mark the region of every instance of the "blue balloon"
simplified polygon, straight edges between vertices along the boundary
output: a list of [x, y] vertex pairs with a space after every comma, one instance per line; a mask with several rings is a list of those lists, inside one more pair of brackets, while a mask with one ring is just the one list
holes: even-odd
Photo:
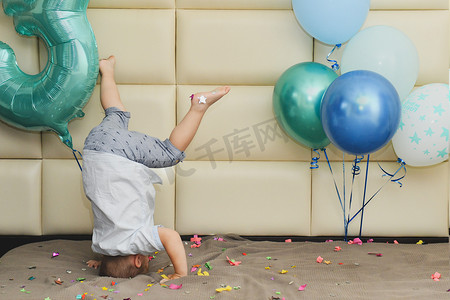
[[365, 21], [367, 17], [370, 7], [370, 0], [292, 0], [292, 4], [295, 15], [302, 27], [313, 37], [327, 44], [341, 44], [347, 41], [357, 33]]
[[372, 71], [359, 70], [346, 73], [337, 78], [327, 89], [322, 100], [321, 111], [321, 118], [324, 131], [332, 143], [341, 150], [347, 153], [358, 155], [363, 155], [377, 151], [388, 143], [394, 135], [398, 128], [401, 116], [401, 103], [397, 92], [393, 85], [384, 77]]

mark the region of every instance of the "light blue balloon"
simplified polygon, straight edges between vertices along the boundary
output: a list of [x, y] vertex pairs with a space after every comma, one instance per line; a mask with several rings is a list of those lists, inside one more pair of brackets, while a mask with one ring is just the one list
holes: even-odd
[[14, 52], [7, 44], [0, 42], [0, 119], [10, 125], [23, 129], [37, 131], [51, 130], [57, 133], [61, 139], [68, 147], [72, 148], [72, 138], [67, 128], [68, 122], [74, 118], [84, 116], [82, 109], [90, 97], [95, 86], [98, 74], [98, 55], [96, 41], [91, 27], [85, 15], [89, 0], [3, 0], [3, 7], [6, 14], [13, 17], [16, 31], [22, 35], [31, 36], [37, 36], [44, 41], [48, 55], [47, 64], [39, 74], [31, 75], [24, 73], [18, 66]]
[[414, 44], [404, 33], [394, 27], [381, 25], [366, 28], [359, 32], [349, 41], [344, 50], [341, 62], [341, 70], [342, 74], [356, 70], [367, 70], [375, 72], [381, 75], [387, 79], [393, 84], [397, 91], [401, 100], [404, 101], [413, 88], [417, 79], [419, 71], [419, 58], [418, 53]]
[[370, 0], [292, 0], [292, 4], [295, 15], [302, 27], [313, 37], [327, 44], [335, 45], [344, 43], [357, 33], [365, 21], [367, 17], [370, 7]]

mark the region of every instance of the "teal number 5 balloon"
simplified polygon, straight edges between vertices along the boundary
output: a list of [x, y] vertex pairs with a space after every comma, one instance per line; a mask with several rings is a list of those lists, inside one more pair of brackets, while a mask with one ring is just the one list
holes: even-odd
[[98, 54], [96, 41], [91, 27], [87, 19], [86, 11], [89, 0], [3, 0], [3, 7], [6, 14], [13, 17], [16, 31], [20, 34], [28, 36], [36, 36], [44, 41], [48, 54], [47, 64], [41, 72], [35, 75], [26, 74], [18, 67], [14, 51], [6, 44], [0, 41], [0, 119], [6, 123], [22, 129], [37, 131], [50, 130], [56, 132], [66, 145], [73, 149], [72, 139], [67, 127], [69, 121], [75, 118], [84, 116], [82, 109], [90, 97], [95, 86], [98, 74]]

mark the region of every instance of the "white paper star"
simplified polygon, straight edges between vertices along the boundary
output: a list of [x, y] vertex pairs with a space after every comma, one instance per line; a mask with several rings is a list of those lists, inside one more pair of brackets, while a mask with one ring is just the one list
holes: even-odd
[[202, 95], [203, 96], [198, 97], [199, 101], [199, 103], [201, 103], [206, 104], [206, 100], [207, 98], [206, 97]]

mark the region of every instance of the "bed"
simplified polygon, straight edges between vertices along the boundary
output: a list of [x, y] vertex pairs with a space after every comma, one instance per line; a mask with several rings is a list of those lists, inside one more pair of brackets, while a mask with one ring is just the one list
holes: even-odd
[[130, 279], [119, 279], [98, 276], [98, 271], [86, 266], [86, 261], [95, 257], [90, 248], [91, 242], [87, 240], [77, 241], [60, 239], [26, 244], [9, 251], [0, 259], [0, 299], [89, 299], [271, 299], [446, 299], [450, 296], [448, 252], [448, 243], [413, 243], [407, 244], [394, 240], [379, 242], [362, 239], [362, 245], [356, 239], [348, 241], [294, 242], [288, 239], [282, 242], [250, 240], [236, 235], [202, 236], [199, 247], [189, 240], [184, 242], [188, 260], [188, 276], [162, 284], [158, 283], [165, 274], [170, 274], [172, 270], [168, 256], [163, 252], [155, 253], [151, 259], [149, 273]]

